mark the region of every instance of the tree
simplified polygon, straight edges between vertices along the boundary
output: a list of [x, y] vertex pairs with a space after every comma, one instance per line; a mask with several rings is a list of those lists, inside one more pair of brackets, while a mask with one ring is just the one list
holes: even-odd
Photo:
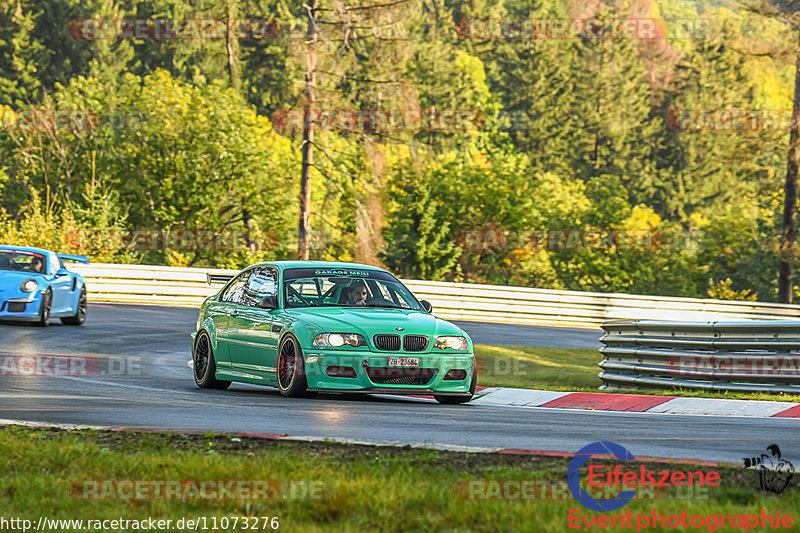
[[[72, 130], [13, 130], [0, 132], [10, 158], [5, 159], [12, 181], [3, 198], [17, 198], [20, 205], [29, 190], [40, 191], [46, 204], [70, 210], [90, 224], [105, 223], [95, 215], [98, 207], [117, 204], [125, 214], [130, 228], [152, 230], [239, 230], [258, 238], [248, 253], [241, 242], [234, 252], [200, 247], [187, 260], [196, 263], [213, 262], [235, 266], [243, 258], [270, 257], [279, 258], [288, 256], [284, 238], [296, 213], [292, 191], [295, 184], [290, 170], [296, 163], [288, 140], [274, 132], [267, 118], [259, 117], [241, 96], [221, 82], [198, 86], [177, 81], [165, 71], [158, 71], [146, 77], [124, 76], [114, 93], [108, 93], [98, 80], [81, 78], [54, 94], [54, 107], [98, 110], [89, 127]], [[161, 250], [141, 254], [150, 260], [165, 261], [166, 254]]]
[[310, 232], [309, 219], [311, 207], [311, 195], [310, 176], [313, 160], [314, 124], [311, 115], [315, 108], [316, 99], [315, 94], [317, 54], [316, 46], [318, 34], [317, 23], [318, 0], [312, 0], [312, 4], [308, 8], [308, 27], [306, 35], [306, 51], [304, 81], [303, 139], [299, 202], [300, 211], [298, 233], [298, 259], [309, 260], [309, 236]]
[[[793, 294], [794, 269], [797, 226], [798, 166], [800, 166], [800, 132], [794, 117], [789, 138], [786, 177], [784, 183], [784, 201], [782, 227], [779, 255], [778, 301], [782, 303], [792, 303]], [[747, 10], [766, 17], [778, 20], [787, 25], [798, 35], [794, 38], [795, 76], [793, 106], [793, 117], [800, 115], [800, 7], [796, 2], [784, 0], [749, 0], [742, 3]]]

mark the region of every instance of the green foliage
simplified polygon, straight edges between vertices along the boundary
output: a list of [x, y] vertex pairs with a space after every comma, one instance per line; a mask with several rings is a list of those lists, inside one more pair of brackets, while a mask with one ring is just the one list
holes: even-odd
[[2, 0], [0, 6], [0, 104], [16, 104], [34, 99], [42, 83], [37, 74], [37, 65], [36, 56], [42, 53], [43, 47], [42, 43], [36, 39], [36, 22], [39, 15], [30, 10], [23, 10], [19, 2], [11, 0]]
[[[231, 253], [198, 250], [191, 261], [233, 265], [259, 257], [279, 257], [288, 253], [281, 240], [293, 222], [293, 156], [288, 140], [273, 133], [269, 122], [244, 103], [241, 97], [221, 84], [188, 85], [172, 78], [166, 71], [158, 71], [142, 79], [128, 74], [120, 81], [117, 92], [107, 93], [99, 79], [80, 78], [55, 93], [52, 105], [59, 108], [99, 110], [88, 127], [78, 130], [41, 131], [13, 129], [6, 134], [6, 145], [12, 157], [7, 162], [16, 179], [9, 186], [9, 198], [23, 198], [26, 187], [46, 193], [45, 203], [70, 208], [81, 221], [103, 229], [113, 219], [127, 218], [127, 226], [138, 229], [176, 230], [181, 229], [237, 229], [250, 232], [269, 231], [273, 242], [262, 242], [261, 249]], [[145, 261], [164, 261], [163, 251], [144, 254]]]
[[750, 289], [746, 289], [738, 291], [733, 289], [731, 286], [733, 282], [730, 278], [728, 278], [714, 282], [713, 278], [709, 278], [709, 288], [707, 293], [710, 298], [724, 300], [733, 300], [754, 301], [757, 299], [757, 295], [753, 294]]
[[402, 205], [393, 215], [395, 219], [390, 226], [389, 244], [391, 252], [386, 253], [384, 259], [391, 268], [407, 277], [432, 280], [451, 279], [460, 254], [447, 221], [440, 225], [436, 216], [438, 200], [431, 197], [431, 183], [423, 183], [416, 186], [407, 183], [399, 186], [404, 187]]
[[[93, 262], [114, 262], [127, 263], [136, 261], [135, 255], [116, 248], [109, 247], [106, 243], [90, 240], [81, 239], [81, 235], [85, 234], [90, 226], [85, 223], [78, 222], [69, 209], [59, 209], [42, 205], [41, 197], [32, 190], [30, 202], [23, 207], [17, 220], [10, 217], [6, 211], [0, 209], [0, 242], [14, 245], [35, 246], [57, 251], [61, 253], [70, 253], [90, 256]], [[107, 228], [121, 229], [120, 221], [108, 219], [107, 212], [100, 216], [107, 219]]]

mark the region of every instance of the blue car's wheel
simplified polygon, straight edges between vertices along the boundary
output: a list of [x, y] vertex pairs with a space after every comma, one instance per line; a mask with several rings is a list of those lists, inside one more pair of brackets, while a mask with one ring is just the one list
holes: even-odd
[[81, 288], [81, 289], [75, 315], [61, 318], [62, 323], [66, 325], [82, 325], [85, 321], [87, 314], [87, 302], [86, 291], [85, 286]]
[[51, 308], [52, 294], [49, 288], [42, 296], [39, 316], [36, 322], [37, 325], [43, 327], [47, 327], [49, 324]]
[[296, 339], [292, 335], [288, 335], [280, 342], [279, 353], [277, 363], [277, 375], [278, 385], [281, 395], [289, 397], [310, 397], [314, 395], [307, 390], [307, 381], [305, 375], [305, 369], [302, 352]]
[[205, 331], [200, 331], [196, 337], [195, 346], [193, 353], [193, 372], [195, 381], [198, 387], [225, 390], [230, 386], [231, 382], [229, 381], [218, 380], [215, 378], [216, 366], [210, 339], [208, 335]]

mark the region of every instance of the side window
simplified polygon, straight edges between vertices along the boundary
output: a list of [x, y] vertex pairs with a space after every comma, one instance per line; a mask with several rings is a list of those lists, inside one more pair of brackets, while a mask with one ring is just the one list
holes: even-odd
[[235, 278], [223, 293], [220, 298], [220, 301], [234, 303], [242, 303], [241, 299], [244, 292], [244, 288], [252, 271], [248, 270]]
[[252, 270], [252, 273], [244, 288], [241, 304], [256, 307], [264, 296], [277, 293], [277, 272], [273, 269], [269, 267], [260, 267]]

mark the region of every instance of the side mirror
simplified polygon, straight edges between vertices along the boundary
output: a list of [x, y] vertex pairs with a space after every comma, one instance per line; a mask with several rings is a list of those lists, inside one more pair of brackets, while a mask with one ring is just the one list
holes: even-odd
[[259, 302], [258, 307], [264, 309], [277, 309], [278, 305], [277, 294], [271, 294], [263, 297]]
[[432, 308], [433, 310], [431, 303], [426, 300], [421, 300], [420, 303], [425, 311], [430, 314], [431, 312], [432, 314]]
[[61, 268], [55, 273], [55, 277], [60, 277], [67, 276], [69, 273], [69, 271], [63, 268]]

